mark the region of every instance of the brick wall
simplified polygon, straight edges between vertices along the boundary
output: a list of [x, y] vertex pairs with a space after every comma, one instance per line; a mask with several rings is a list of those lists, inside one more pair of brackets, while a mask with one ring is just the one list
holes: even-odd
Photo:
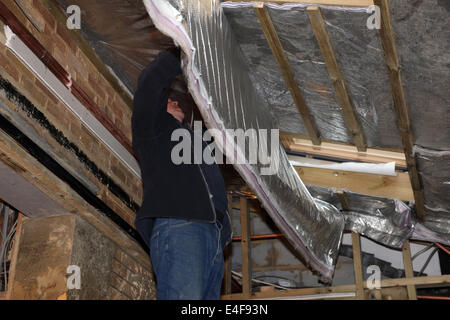
[[[26, 121], [35, 131], [35, 138], [52, 147], [48, 151], [64, 166], [80, 179], [95, 187], [95, 192], [99, 198], [115, 211], [128, 223], [133, 226], [136, 208], [141, 203], [142, 195], [142, 186], [140, 180], [100, 141], [81, 122], [53, 93], [22, 64], [9, 49], [1, 45], [0, 50], [0, 76], [8, 82], [34, 106], [57, 131], [68, 141], [63, 143], [52, 135], [48, 127], [43, 127], [43, 123], [39, 118], [33, 117], [34, 113], [20, 107], [19, 102], [8, 99], [6, 92], [0, 92], [0, 97], [10, 109], [2, 111], [18, 121]], [[39, 0], [19, 0], [26, 11], [41, 30], [41, 33], [34, 27], [17, 7], [12, 0], [4, 0], [5, 4], [49, 52], [65, 69], [88, 95], [111, 122], [131, 141], [131, 107], [125, 102], [72, 39], [65, 27], [59, 24], [56, 20]], [[106, 178], [93, 172], [92, 164], [108, 176], [115, 184], [121, 188], [129, 199], [123, 199], [112, 191]], [[86, 164], [85, 158], [92, 162]]]

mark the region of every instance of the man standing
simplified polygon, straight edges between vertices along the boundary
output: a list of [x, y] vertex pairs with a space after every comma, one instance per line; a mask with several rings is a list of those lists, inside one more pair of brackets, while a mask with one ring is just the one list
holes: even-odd
[[157, 282], [157, 299], [219, 299], [222, 279], [224, 270], [223, 249], [231, 239], [231, 224], [227, 211], [227, 202], [225, 185], [217, 164], [174, 164], [171, 158], [171, 152], [177, 142], [171, 140], [172, 132], [176, 129], [183, 128], [193, 138], [193, 131], [183, 125], [184, 113], [176, 101], [172, 101], [168, 96], [169, 89], [176, 76], [181, 73], [179, 48], [172, 48], [160, 53], [157, 57], [141, 74], [138, 81], [138, 87], [134, 97], [134, 108], [132, 118], [133, 147], [140, 163], [144, 192], [143, 201], [135, 222], [136, 228], [150, 248], [151, 259]]

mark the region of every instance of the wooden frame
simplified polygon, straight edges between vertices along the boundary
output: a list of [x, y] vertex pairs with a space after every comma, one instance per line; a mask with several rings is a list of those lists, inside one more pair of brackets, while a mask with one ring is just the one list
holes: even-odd
[[269, 14], [264, 4], [255, 4], [254, 7], [255, 12], [259, 20], [260, 24], [273, 55], [279, 66], [280, 71], [291, 94], [293, 100], [300, 114], [306, 129], [313, 144], [318, 145], [321, 143], [320, 134], [298, 85], [293, 72], [285, 55], [280, 41]]
[[329, 35], [326, 28], [323, 16], [319, 7], [315, 6], [307, 7], [307, 12], [317, 41], [325, 61], [327, 68], [330, 77], [339, 103], [343, 111], [344, 118], [347, 126], [351, 134], [354, 143], [359, 151], [366, 151], [367, 145], [363, 131], [355, 110], [353, 103], [348, 93], [343, 76], [340, 70]]
[[[302, 299], [354, 299], [361, 300], [366, 299], [371, 296], [378, 300], [382, 299], [383, 288], [406, 287], [409, 300], [417, 300], [416, 286], [436, 286], [443, 284], [450, 283], [450, 275], [414, 277], [412, 265], [410, 249], [408, 239], [405, 243], [403, 249], [403, 260], [405, 268], [405, 278], [389, 279], [380, 280], [380, 288], [374, 289], [368, 287], [368, 283], [363, 280], [363, 272], [362, 267], [360, 235], [356, 233], [352, 232], [353, 261], [355, 276], [355, 284], [344, 285], [331, 287], [317, 287], [297, 289], [290, 289], [278, 291], [265, 287], [261, 292], [251, 292], [251, 275], [252, 271], [281, 270], [309, 270], [303, 265], [288, 266], [290, 265], [252, 268], [249, 262], [251, 258], [249, 250], [251, 246], [251, 240], [249, 226], [249, 212], [248, 199], [244, 197], [240, 197], [240, 205], [235, 208], [241, 209], [241, 227], [242, 237], [245, 241], [241, 240], [242, 248], [242, 265], [243, 293], [230, 294], [228, 290], [220, 299], [227, 300], [258, 299], [291, 299], [295, 298]], [[337, 191], [344, 210], [349, 207], [344, 191]], [[326, 296], [331, 293], [354, 293], [354, 297], [346, 296]], [[232, 205], [232, 196], [228, 195], [230, 213], [232, 208], [236, 207]], [[429, 244], [426, 242], [420, 242], [423, 244]]]

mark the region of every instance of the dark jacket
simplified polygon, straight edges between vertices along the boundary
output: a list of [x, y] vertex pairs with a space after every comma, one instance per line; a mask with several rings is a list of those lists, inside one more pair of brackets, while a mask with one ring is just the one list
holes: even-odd
[[177, 58], [167, 51], [163, 51], [157, 57], [141, 74], [138, 81], [138, 87], [134, 97], [134, 108], [132, 118], [132, 130], [133, 146], [140, 164], [144, 191], [143, 202], [137, 216], [136, 221], [145, 218], [168, 217], [194, 220], [212, 223], [216, 221], [216, 213], [205, 178], [200, 165], [194, 164], [174, 164], [171, 158], [171, 150], [179, 141], [171, 141], [172, 132], [181, 126], [180, 122], [167, 112], [168, 90], [176, 76], [181, 73], [180, 64]]

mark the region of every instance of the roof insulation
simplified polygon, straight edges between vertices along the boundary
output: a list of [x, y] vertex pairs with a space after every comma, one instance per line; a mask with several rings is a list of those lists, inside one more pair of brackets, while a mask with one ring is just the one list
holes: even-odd
[[[251, 3], [210, 0], [189, 1], [185, 0], [144, 0], [153, 22], [149, 18], [141, 0], [109, 0], [101, 1], [71, 0], [70, 4], [78, 4], [83, 10], [82, 31], [92, 47], [132, 93], [139, 73], [159, 52], [173, 44], [171, 37], [187, 51], [190, 64], [185, 70], [189, 88], [208, 126], [215, 128], [278, 128], [289, 133], [308, 134], [259, 23]], [[443, 0], [396, 0], [389, 3], [404, 91], [409, 112], [416, 160], [424, 195], [426, 219], [422, 225], [416, 222], [413, 202], [410, 211], [394, 200], [347, 193], [354, 208], [345, 218], [347, 227], [396, 248], [410, 236], [424, 240], [448, 242], [450, 230], [450, 60], [450, 2]], [[403, 148], [394, 108], [393, 94], [389, 80], [379, 32], [366, 28], [367, 8], [320, 6], [336, 57], [368, 147]], [[307, 190], [294, 175], [282, 149], [279, 157], [275, 158], [281, 169], [278, 175], [264, 177], [258, 174], [258, 168], [244, 165], [235, 167], [254, 190], [271, 215], [305, 259], [326, 281], [331, 277], [342, 228], [342, 219], [335, 210], [337, 205], [334, 190], [321, 191]], [[282, 5], [265, 3], [297, 82], [322, 138], [335, 141], [353, 143], [324, 60], [306, 11], [307, 5], [299, 2]], [[383, 223], [390, 224], [390, 232], [382, 234]], [[330, 205], [312, 198], [324, 196]], [[325, 211], [332, 211], [332, 219], [324, 218]], [[169, 4], [172, 10], [155, 10]], [[62, 7], [69, 4], [65, 0], [58, 0]], [[401, 211], [400, 219], [394, 215]]]

